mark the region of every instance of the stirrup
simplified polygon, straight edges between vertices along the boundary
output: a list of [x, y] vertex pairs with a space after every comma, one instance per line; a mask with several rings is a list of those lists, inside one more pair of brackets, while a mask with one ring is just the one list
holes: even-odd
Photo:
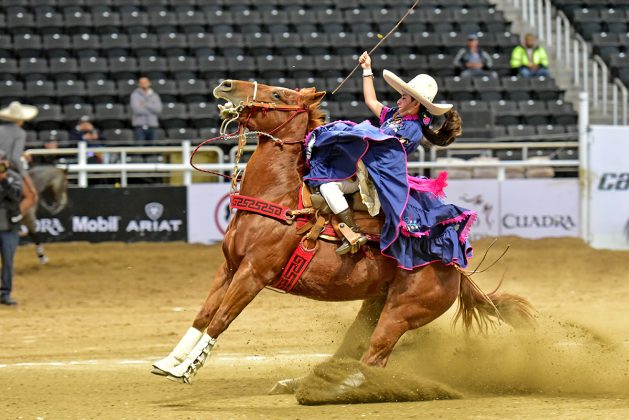
[[359, 251], [361, 247], [367, 243], [367, 239], [364, 235], [360, 234], [360, 235], [354, 244], [351, 244], [347, 238], [344, 238], [342, 244], [337, 248], [335, 252], [339, 255], [343, 255], [349, 252], [353, 254]]

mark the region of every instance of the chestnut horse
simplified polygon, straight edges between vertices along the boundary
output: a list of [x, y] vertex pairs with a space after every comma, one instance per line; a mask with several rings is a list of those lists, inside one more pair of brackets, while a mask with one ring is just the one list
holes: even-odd
[[[380, 256], [366, 258], [362, 252], [340, 256], [335, 253], [336, 244], [319, 240], [317, 253], [291, 293], [297, 295], [324, 301], [364, 300], [362, 307], [337, 354], [361, 359], [366, 365], [384, 367], [395, 345], [405, 332], [427, 324], [444, 314], [459, 297], [459, 310], [455, 319], [461, 318], [466, 328], [471, 328], [474, 320], [481, 329], [496, 320], [503, 319], [510, 323], [518, 317], [531, 320], [531, 309], [526, 300], [517, 296], [496, 292], [486, 295], [458, 267], [435, 263], [410, 271], [397, 268], [396, 261]], [[259, 292], [277, 280], [300, 240], [295, 227], [261, 215], [239, 210], [231, 220], [222, 247], [225, 259], [215, 278], [206, 300], [188, 331], [170, 354], [153, 365], [153, 372], [173, 380], [187, 383], [203, 364], [216, 340]], [[314, 88], [293, 90], [243, 81], [225, 80], [214, 91], [215, 96], [240, 106], [239, 122], [249, 130], [270, 133], [277, 139], [260, 136], [257, 148], [249, 160], [239, 193], [295, 209], [298, 205], [298, 195], [306, 169], [303, 143], [307, 132], [322, 124], [322, 113], [317, 109], [326, 92], [316, 92]]]

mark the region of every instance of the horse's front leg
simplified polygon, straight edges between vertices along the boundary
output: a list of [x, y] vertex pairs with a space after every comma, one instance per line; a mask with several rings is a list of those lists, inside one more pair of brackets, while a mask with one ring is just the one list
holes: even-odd
[[275, 275], [268, 270], [266, 271], [268, 278], [261, 276], [250, 263], [245, 261], [240, 266], [233, 278], [218, 308], [214, 313], [206, 330], [184, 361], [168, 371], [168, 378], [178, 382], [190, 383], [191, 379], [203, 365], [220, 334], [227, 329], [230, 324], [241, 312], [272, 279]]
[[170, 370], [185, 360], [185, 359], [202, 337], [204, 331], [208, 326], [214, 314], [218, 309], [233, 277], [232, 272], [227, 262], [224, 262], [216, 274], [214, 281], [211, 286], [208, 296], [198, 313], [192, 325], [170, 354], [164, 358], [154, 363], [152, 373], [162, 376], [167, 376]]

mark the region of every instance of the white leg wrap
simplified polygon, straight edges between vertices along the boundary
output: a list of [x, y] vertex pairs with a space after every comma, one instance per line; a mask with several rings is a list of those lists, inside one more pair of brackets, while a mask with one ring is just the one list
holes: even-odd
[[186, 383], [190, 384], [191, 379], [205, 363], [216, 341], [217, 340], [204, 333], [199, 341], [182, 362], [168, 371], [168, 378], [174, 381]]
[[333, 212], [333, 213], [337, 214], [349, 208], [349, 206], [344, 194], [350, 194], [355, 192], [359, 189], [357, 180], [353, 181], [351, 179], [338, 182], [331, 182], [323, 184], [319, 187], [322, 196], [323, 196]]
[[154, 368], [153, 373], [164, 375], [167, 375], [169, 371], [182, 362], [202, 337], [203, 333], [191, 326], [186, 333], [168, 356], [152, 364]]

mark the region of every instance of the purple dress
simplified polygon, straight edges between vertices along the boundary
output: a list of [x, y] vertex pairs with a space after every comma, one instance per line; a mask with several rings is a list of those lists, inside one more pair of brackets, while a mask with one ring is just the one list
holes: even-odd
[[474, 212], [449, 204], [444, 204], [440, 199], [445, 182], [444, 174], [436, 180], [409, 177], [407, 169], [407, 153], [411, 153], [417, 149], [423, 136], [422, 127], [430, 124], [431, 115], [422, 109], [419, 115], [393, 118], [397, 108], [384, 107], [380, 116], [380, 127], [375, 127], [367, 121], [358, 124], [346, 121], [338, 121], [316, 128], [306, 137], [306, 151], [309, 171], [304, 178], [310, 187], [315, 187], [328, 182], [348, 179], [356, 174], [358, 162], [361, 158], [378, 193], [385, 219], [381, 235], [380, 249], [383, 255], [396, 259], [400, 268], [409, 270], [438, 261], [467, 267], [467, 259], [472, 255], [472, 249], [467, 239], [469, 229], [476, 216]]

